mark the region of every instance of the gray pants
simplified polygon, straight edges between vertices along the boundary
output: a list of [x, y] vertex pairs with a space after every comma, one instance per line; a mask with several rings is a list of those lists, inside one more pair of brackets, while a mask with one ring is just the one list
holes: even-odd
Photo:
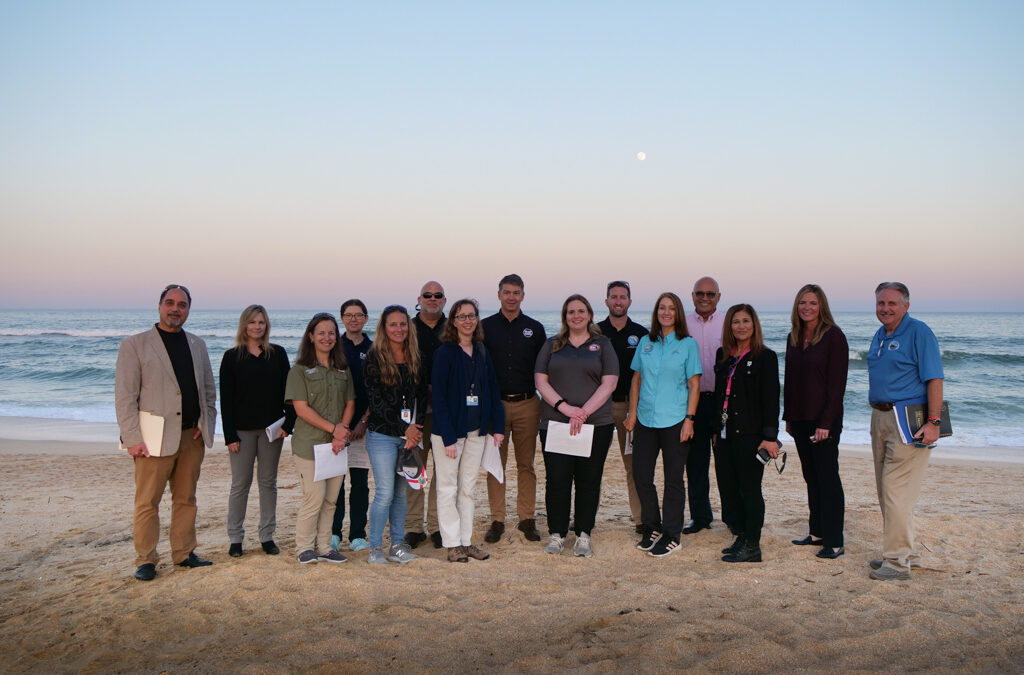
[[228, 452], [232, 477], [228, 507], [227, 526], [230, 544], [242, 543], [244, 539], [244, 523], [250, 487], [253, 479], [253, 467], [256, 462], [260, 504], [259, 541], [264, 542], [272, 540], [276, 525], [277, 481], [278, 467], [284, 439], [268, 442], [265, 429], [249, 431], [237, 431], [240, 440], [238, 453]]

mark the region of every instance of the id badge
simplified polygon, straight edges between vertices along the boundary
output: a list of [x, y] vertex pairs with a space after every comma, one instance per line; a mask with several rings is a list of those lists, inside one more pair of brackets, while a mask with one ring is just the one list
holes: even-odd
[[407, 424], [412, 423], [412, 411], [407, 408], [403, 408], [400, 413], [402, 421]]
[[466, 406], [479, 406], [479, 397], [475, 395], [466, 395]]

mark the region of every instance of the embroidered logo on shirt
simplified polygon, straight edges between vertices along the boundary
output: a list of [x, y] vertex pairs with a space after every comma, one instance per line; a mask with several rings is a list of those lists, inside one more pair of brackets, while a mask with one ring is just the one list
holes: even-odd
[[360, 352], [360, 359], [365, 361], [367, 352]]
[[639, 338], [635, 335], [630, 335], [627, 339], [627, 343], [629, 348], [635, 348], [639, 342]]
[[523, 336], [527, 338], [529, 338], [533, 336], [533, 330], [530, 328], [524, 328], [522, 332]]
[[899, 342], [895, 340], [893, 340], [889, 345], [889, 350], [895, 350], [899, 349]]
[[645, 347], [643, 351], [646, 353], [651, 352], [653, 348], [653, 345], [651, 344], [647, 344], [649, 345], [645, 345]]
[[594, 352], [600, 351], [601, 348], [600, 345], [595, 343], [596, 344], [591, 344], [589, 347], [589, 351]]

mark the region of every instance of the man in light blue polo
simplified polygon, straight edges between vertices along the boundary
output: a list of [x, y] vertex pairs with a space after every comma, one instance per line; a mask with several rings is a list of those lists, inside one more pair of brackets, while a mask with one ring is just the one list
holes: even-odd
[[[919, 566], [919, 557], [915, 552], [913, 514], [930, 456], [930, 447], [938, 440], [943, 393], [943, 371], [937, 338], [927, 325], [909, 316], [909, 289], [900, 282], [882, 282], [876, 289], [876, 315], [882, 325], [874, 335], [868, 355], [869, 401], [872, 408], [871, 432], [877, 491], [883, 519], [883, 557], [871, 561], [870, 578], [878, 580], [910, 579], [910, 567]], [[908, 445], [901, 441], [893, 408], [896, 402], [916, 400], [927, 401], [927, 422], [919, 432], [920, 443]]]

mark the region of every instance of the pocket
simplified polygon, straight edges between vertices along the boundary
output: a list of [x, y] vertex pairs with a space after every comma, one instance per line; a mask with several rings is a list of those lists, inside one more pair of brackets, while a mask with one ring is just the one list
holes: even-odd
[[318, 371], [317, 372], [305, 374], [305, 383], [308, 396], [308, 401], [311, 405], [314, 400], [322, 396], [326, 389], [327, 384], [323, 373]]

